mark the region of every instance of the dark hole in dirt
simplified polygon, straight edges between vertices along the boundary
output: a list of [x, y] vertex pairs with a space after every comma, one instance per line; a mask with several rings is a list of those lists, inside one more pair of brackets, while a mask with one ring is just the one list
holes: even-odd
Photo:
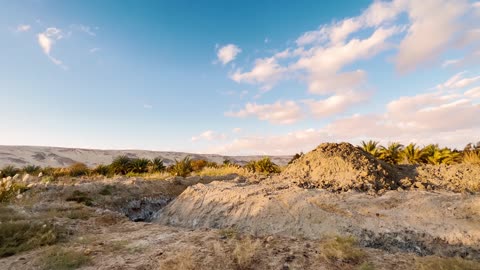
[[118, 211], [125, 215], [130, 219], [135, 222], [149, 222], [153, 219], [156, 212], [160, 210], [168, 204], [173, 198], [143, 198], [141, 199], [137, 199], [129, 201], [122, 207]]

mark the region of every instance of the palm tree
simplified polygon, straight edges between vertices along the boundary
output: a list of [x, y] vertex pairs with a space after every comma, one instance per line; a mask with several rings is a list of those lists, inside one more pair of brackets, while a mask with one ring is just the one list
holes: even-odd
[[130, 171], [134, 173], [144, 173], [148, 171], [148, 166], [150, 162], [150, 160], [143, 158], [136, 158], [131, 161], [131, 166]]
[[121, 156], [119, 156], [115, 158], [111, 164], [111, 167], [113, 171], [113, 173], [117, 174], [121, 174], [125, 175], [126, 174], [130, 171], [131, 167], [132, 159], [125, 155]]
[[379, 146], [379, 142], [371, 140], [367, 141], [369, 142], [362, 141], [361, 146], [361, 147], [364, 151], [369, 153], [373, 156], [378, 158], [380, 154], [378, 146]]
[[380, 158], [388, 162], [393, 164], [397, 164], [401, 161], [402, 157], [403, 145], [399, 143], [395, 142], [388, 144], [388, 147], [381, 146], [380, 151]]
[[410, 164], [419, 164], [423, 162], [425, 154], [422, 150], [413, 143], [411, 143], [405, 147], [403, 151], [404, 159]]
[[161, 172], [165, 170], [165, 166], [162, 159], [160, 157], [156, 157], [158, 158], [154, 158], [151, 162], [150, 160], [149, 168], [150, 172]]
[[427, 146], [421, 151], [424, 151], [424, 161], [427, 163], [435, 165], [444, 164], [449, 164], [456, 163], [460, 160], [461, 156], [461, 153], [450, 150], [452, 149], [446, 148], [440, 149], [438, 145], [434, 145], [432, 144]]

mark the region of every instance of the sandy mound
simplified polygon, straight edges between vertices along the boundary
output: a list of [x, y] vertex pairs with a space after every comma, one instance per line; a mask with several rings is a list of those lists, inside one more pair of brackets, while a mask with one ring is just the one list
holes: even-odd
[[469, 164], [457, 164], [453, 165], [426, 165], [416, 168], [414, 172], [416, 181], [421, 183], [425, 186], [431, 186], [435, 189], [443, 189], [458, 192], [480, 192], [480, 166]]
[[371, 155], [360, 149], [348, 143], [323, 143], [315, 149], [296, 160], [285, 169], [282, 176], [292, 182], [297, 184], [302, 187], [312, 188], [313, 187], [327, 189], [333, 191], [346, 191], [351, 189], [361, 191], [376, 191], [384, 189], [389, 190], [398, 188], [398, 173], [396, 169], [390, 165], [378, 160]]
[[364, 193], [352, 192], [334, 193], [317, 189], [305, 189], [278, 184], [274, 185], [252, 185], [230, 182], [214, 182], [206, 185], [200, 184], [188, 188], [171, 203], [158, 213], [156, 221], [163, 224], [193, 228], [225, 228], [232, 227], [240, 231], [262, 236], [274, 234], [312, 239], [320, 239], [329, 235], [337, 235], [353, 234], [366, 246], [376, 247], [388, 250], [413, 252], [424, 255], [431, 254], [444, 254], [454, 255], [466, 252], [480, 255], [480, 197], [468, 194], [448, 193], [435, 193], [423, 191], [409, 192], [387, 191], [383, 196], [373, 197]]

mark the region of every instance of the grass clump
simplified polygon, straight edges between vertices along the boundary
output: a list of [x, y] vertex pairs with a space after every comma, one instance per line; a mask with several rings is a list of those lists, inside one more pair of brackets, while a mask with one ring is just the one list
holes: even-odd
[[238, 269], [251, 269], [254, 265], [257, 258], [258, 251], [261, 246], [259, 240], [252, 240], [249, 236], [237, 242], [233, 251], [232, 254], [234, 262]]
[[172, 175], [176, 176], [187, 177], [192, 171], [191, 159], [187, 156], [181, 160], [175, 160], [175, 164], [174, 164], [170, 167], [170, 171]]
[[14, 182], [10, 180], [0, 180], [0, 202], [7, 202], [14, 198], [19, 194], [27, 190], [27, 189], [26, 185], [19, 183]]
[[246, 169], [251, 172], [262, 173], [266, 174], [279, 173], [280, 171], [280, 167], [271, 161], [269, 157], [265, 157], [260, 160], [256, 161], [252, 161], [248, 162], [245, 166]]
[[480, 263], [463, 259], [458, 257], [444, 258], [430, 256], [428, 257], [421, 257], [417, 259], [416, 264], [416, 268], [419, 270], [480, 270]]
[[364, 257], [366, 253], [357, 247], [357, 241], [352, 237], [340, 237], [338, 236], [328, 240], [321, 245], [321, 249], [320, 253], [327, 261], [331, 262], [335, 262], [339, 261], [341, 262], [357, 264], [361, 262], [363, 257]]
[[37, 174], [41, 171], [41, 167], [39, 166], [31, 165], [27, 165], [22, 168], [22, 171], [29, 174]]
[[0, 170], [0, 177], [12, 177], [19, 173], [20, 171], [19, 169], [11, 165], [8, 165], [4, 167]]
[[40, 259], [40, 264], [42, 269], [47, 270], [53, 269], [60, 270], [67, 270], [76, 269], [80, 267], [88, 264], [91, 262], [91, 258], [86, 255], [82, 252], [71, 249], [67, 249], [59, 247], [54, 247], [49, 250], [43, 254], [43, 255]]
[[78, 203], [82, 203], [86, 205], [87, 206], [92, 206], [93, 204], [93, 199], [90, 197], [89, 197], [87, 193], [77, 190], [75, 190], [70, 196], [66, 198], [66, 201], [74, 201]]
[[245, 169], [239, 166], [233, 165], [223, 165], [225, 166], [217, 167], [206, 167], [204, 168], [200, 171], [198, 173], [199, 176], [223, 176], [231, 174], [235, 174], [247, 177], [251, 175], [252, 173]]
[[55, 243], [58, 239], [58, 230], [51, 224], [28, 220], [23, 220], [19, 221], [0, 222], [0, 257], [4, 257], [14, 255], [21, 252], [33, 249], [38, 247]]

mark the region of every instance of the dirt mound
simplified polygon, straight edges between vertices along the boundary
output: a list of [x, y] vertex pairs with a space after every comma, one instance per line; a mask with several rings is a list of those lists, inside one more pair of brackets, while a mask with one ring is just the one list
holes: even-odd
[[399, 186], [399, 174], [397, 169], [386, 163], [377, 159], [363, 150], [348, 143], [324, 143], [312, 151], [304, 155], [290, 164], [282, 174], [283, 177], [296, 184], [301, 187], [312, 188], [321, 188], [333, 191], [346, 191], [351, 189], [359, 191], [373, 191], [397, 189]]
[[415, 180], [426, 186], [431, 186], [435, 189], [443, 189], [458, 192], [480, 192], [480, 166], [469, 164], [456, 164], [454, 165], [426, 165], [416, 168], [415, 173]]
[[156, 221], [163, 224], [191, 228], [229, 228], [259, 236], [274, 235], [301, 237], [307, 239], [321, 239], [327, 236], [351, 234], [358, 238], [363, 245], [388, 250], [400, 250], [424, 255], [449, 253], [447, 255], [477, 254], [475, 258], [480, 260], [480, 196], [459, 193], [416, 191], [388, 191], [382, 196], [371, 196], [362, 192], [351, 192], [334, 193], [319, 189], [306, 189], [279, 183], [275, 185], [226, 182], [214, 182], [206, 185], [200, 184], [187, 188], [181, 195], [159, 212]]

